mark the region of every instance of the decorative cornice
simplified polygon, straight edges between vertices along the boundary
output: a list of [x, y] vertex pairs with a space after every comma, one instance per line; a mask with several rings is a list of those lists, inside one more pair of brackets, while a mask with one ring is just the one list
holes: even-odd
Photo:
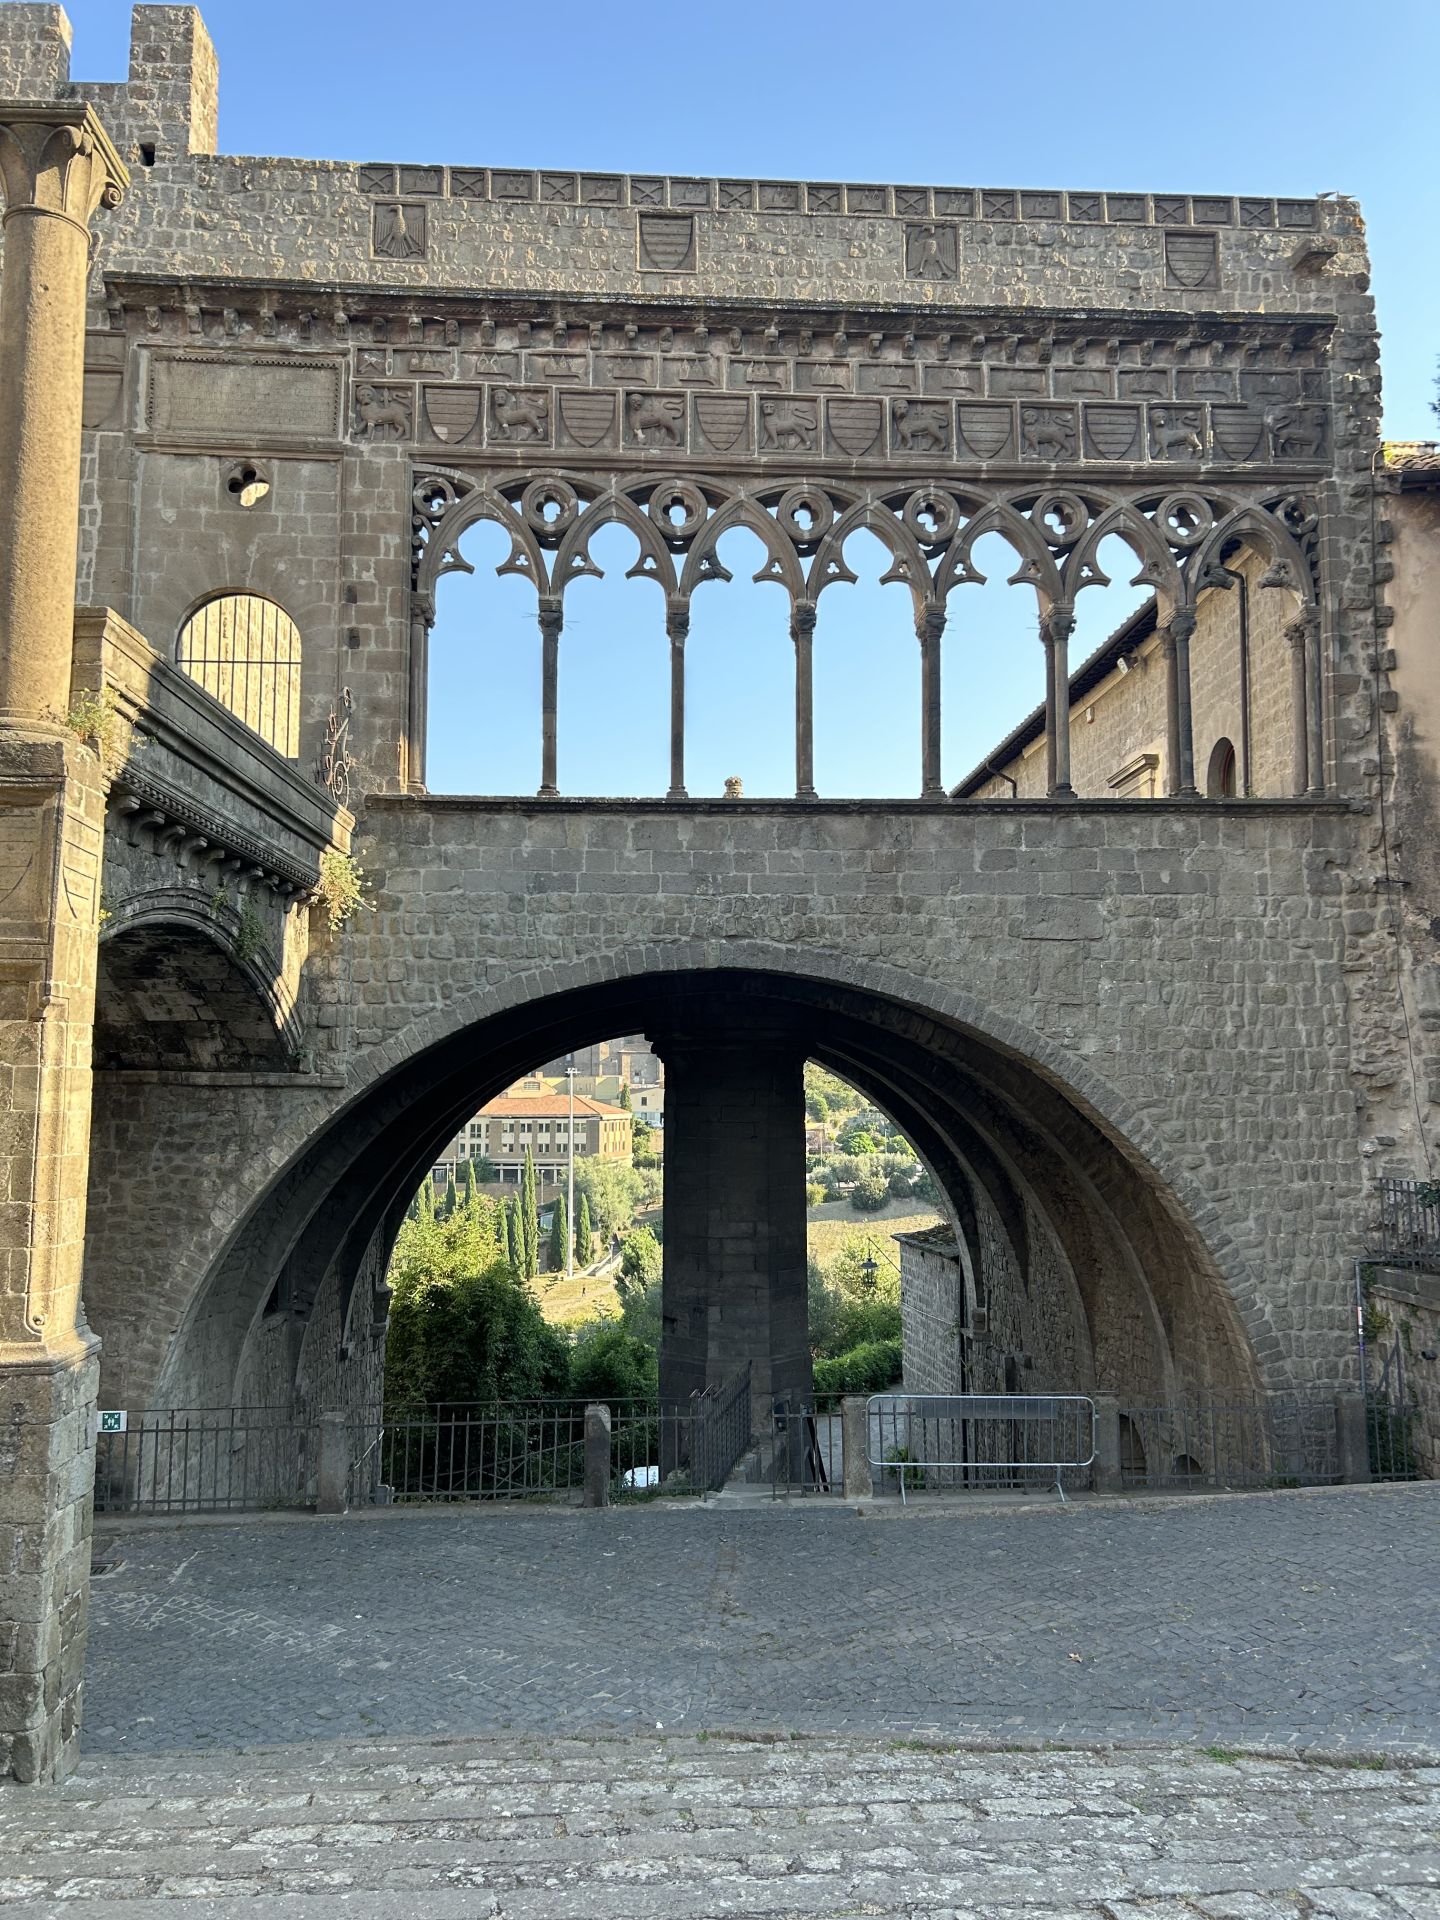
[[165, 784], [127, 769], [114, 780], [107, 810], [131, 820], [132, 843], [137, 844], [140, 830], [153, 831], [153, 848], [158, 858], [166, 851], [181, 865], [188, 865], [195, 854], [203, 851], [206, 865], [220, 857], [254, 868], [274, 890], [292, 897], [313, 895], [318, 879], [318, 864], [312, 871], [245, 833], [237, 831], [232, 824]]

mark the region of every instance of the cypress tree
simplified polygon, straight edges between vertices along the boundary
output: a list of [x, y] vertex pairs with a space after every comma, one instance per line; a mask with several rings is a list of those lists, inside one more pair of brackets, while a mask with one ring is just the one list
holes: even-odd
[[508, 1262], [511, 1256], [508, 1205], [503, 1197], [496, 1201], [494, 1219], [494, 1229], [500, 1258]]
[[427, 1175], [421, 1185], [417, 1200], [419, 1216], [423, 1224], [428, 1224], [435, 1217], [435, 1192], [432, 1175]]
[[521, 1221], [521, 1199], [518, 1193], [512, 1197], [507, 1213], [508, 1261], [517, 1278], [523, 1277], [524, 1265], [523, 1232]]
[[464, 1191], [464, 1204], [468, 1207], [473, 1206], [477, 1196], [477, 1183], [473, 1160], [468, 1158], [465, 1162]]
[[588, 1267], [592, 1257], [593, 1235], [587, 1194], [582, 1191], [577, 1212], [575, 1235], [575, 1257], [578, 1265]]
[[534, 1278], [539, 1272], [539, 1235], [537, 1181], [532, 1151], [527, 1146], [522, 1171], [522, 1205], [521, 1220], [524, 1264], [523, 1278]]
[[557, 1197], [553, 1208], [548, 1247], [548, 1264], [552, 1271], [563, 1272], [566, 1266], [569, 1232], [565, 1198], [562, 1194]]

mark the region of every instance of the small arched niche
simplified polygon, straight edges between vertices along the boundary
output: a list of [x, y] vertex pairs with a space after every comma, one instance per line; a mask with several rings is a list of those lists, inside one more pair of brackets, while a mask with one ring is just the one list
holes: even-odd
[[1208, 761], [1205, 787], [1206, 797], [1213, 799], [1235, 798], [1237, 791], [1237, 759], [1235, 747], [1228, 738], [1223, 737], [1216, 741]]

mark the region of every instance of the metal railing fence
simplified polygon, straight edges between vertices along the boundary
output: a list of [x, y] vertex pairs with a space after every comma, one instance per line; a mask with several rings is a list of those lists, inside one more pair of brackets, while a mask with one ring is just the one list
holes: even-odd
[[897, 1393], [870, 1396], [866, 1408], [867, 1454], [878, 1492], [899, 1491], [904, 1501], [912, 1490], [1032, 1490], [1051, 1486], [1063, 1498], [1066, 1479], [1072, 1488], [1089, 1486], [1096, 1441], [1095, 1407], [1088, 1397], [1076, 1395], [926, 1395]]
[[690, 1478], [701, 1491], [719, 1491], [750, 1444], [752, 1434], [751, 1369], [748, 1363], [733, 1379], [722, 1385], [709, 1388], [692, 1398], [693, 1424], [691, 1439]]
[[1388, 1264], [1399, 1266], [1440, 1266], [1440, 1181], [1387, 1178], [1381, 1181], [1381, 1219], [1379, 1243], [1375, 1250], [1376, 1257]]
[[98, 1433], [96, 1442], [95, 1511], [167, 1514], [302, 1508], [314, 1503], [319, 1430], [314, 1422], [263, 1408], [220, 1408], [216, 1409], [150, 1410], [131, 1415], [124, 1431]]
[[765, 1430], [759, 1437], [762, 1468], [767, 1469], [772, 1498], [787, 1498], [793, 1495], [844, 1495], [844, 1432], [842, 1412], [843, 1395], [836, 1393], [813, 1393], [802, 1398], [777, 1398], [770, 1410]]
[[[585, 1409], [593, 1400], [568, 1399], [401, 1407], [354, 1423], [349, 1505], [579, 1498], [584, 1483]], [[611, 1482], [618, 1496], [689, 1478], [695, 1416], [692, 1408], [641, 1400], [607, 1401], [611, 1415]]]
[[1127, 1488], [1207, 1488], [1235, 1490], [1336, 1484], [1342, 1477], [1333, 1393], [1256, 1394], [1159, 1405], [1121, 1404], [1120, 1481]]

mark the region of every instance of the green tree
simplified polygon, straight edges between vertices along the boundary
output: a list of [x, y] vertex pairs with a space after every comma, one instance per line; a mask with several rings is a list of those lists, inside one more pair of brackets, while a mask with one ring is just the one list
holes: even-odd
[[855, 1156], [872, 1155], [879, 1151], [878, 1143], [872, 1130], [857, 1119], [846, 1124], [836, 1136], [836, 1144], [844, 1153]]
[[391, 1301], [386, 1350], [385, 1397], [389, 1410], [430, 1404], [529, 1398], [564, 1392], [569, 1382], [569, 1349], [565, 1336], [547, 1325], [533, 1296], [508, 1267], [493, 1259], [493, 1226], [488, 1217], [478, 1223], [464, 1209], [447, 1223], [405, 1222], [390, 1266]]
[[590, 1157], [576, 1164], [576, 1190], [587, 1198], [593, 1228], [605, 1234], [627, 1230], [634, 1216], [635, 1206], [645, 1188], [644, 1178], [628, 1161]]
[[522, 1276], [527, 1279], [534, 1278], [539, 1271], [539, 1237], [537, 1177], [532, 1151], [527, 1146], [524, 1156], [521, 1187]]
[[632, 1163], [638, 1168], [654, 1167], [658, 1161], [654, 1150], [654, 1131], [647, 1121], [637, 1118], [632, 1124]]
[[830, 1110], [828, 1099], [823, 1091], [817, 1089], [806, 1093], [805, 1102], [807, 1116], [816, 1123], [822, 1125], [828, 1120]]
[[506, 1211], [507, 1262], [517, 1277], [523, 1277], [524, 1261], [524, 1240], [521, 1219], [521, 1202], [518, 1193], [512, 1196]]
[[577, 1265], [588, 1268], [593, 1258], [593, 1233], [590, 1216], [588, 1196], [581, 1190], [579, 1200], [575, 1233], [575, 1257]]
[[565, 1198], [563, 1194], [557, 1196], [553, 1207], [548, 1246], [548, 1265], [551, 1271], [562, 1272], [566, 1269], [569, 1243], [569, 1232]]
[[655, 1345], [627, 1330], [623, 1323], [610, 1319], [601, 1319], [588, 1323], [579, 1335], [570, 1361], [570, 1392], [579, 1398], [612, 1400], [633, 1399], [652, 1400], [658, 1391], [658, 1365]]
[[862, 1176], [855, 1184], [850, 1195], [850, 1204], [857, 1212], [879, 1212], [884, 1208], [890, 1196], [888, 1182], [879, 1174]]
[[477, 1198], [477, 1182], [474, 1161], [467, 1158], [464, 1164], [463, 1202], [467, 1207], [474, 1204]]
[[632, 1105], [628, 1084], [622, 1079], [620, 1083], [616, 1104], [623, 1110], [629, 1112]]
[[419, 1189], [416, 1202], [418, 1218], [422, 1221], [433, 1219], [436, 1209], [433, 1177], [427, 1174]]
[[496, 1183], [500, 1176], [495, 1163], [486, 1155], [475, 1156], [471, 1164], [474, 1165], [476, 1181], [483, 1185]]
[[622, 1282], [641, 1289], [661, 1279], [663, 1260], [660, 1244], [652, 1229], [646, 1227], [632, 1230], [623, 1237], [620, 1264], [620, 1282], [616, 1284], [618, 1292]]

